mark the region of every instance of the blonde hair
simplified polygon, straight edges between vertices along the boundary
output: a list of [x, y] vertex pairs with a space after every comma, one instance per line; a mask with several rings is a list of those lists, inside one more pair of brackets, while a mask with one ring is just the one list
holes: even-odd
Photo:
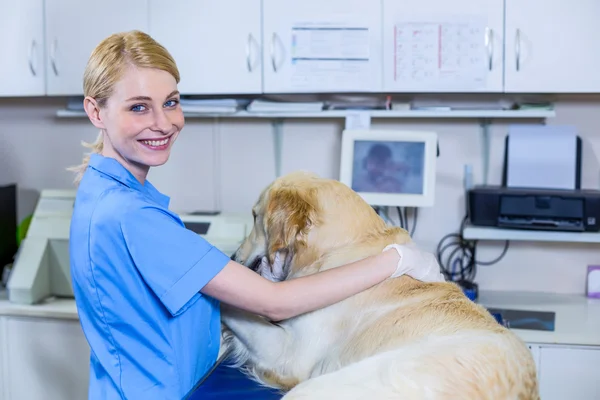
[[[180, 75], [176, 64], [170, 53], [150, 36], [143, 32], [135, 30], [114, 34], [101, 41], [93, 51], [89, 59], [84, 72], [83, 83], [84, 96], [94, 98], [100, 108], [105, 107], [108, 99], [113, 93], [114, 86], [121, 78], [127, 67], [134, 66], [140, 68], [154, 68], [168, 72], [175, 78], [176, 82], [180, 83]], [[75, 184], [78, 185], [84, 173], [88, 166], [91, 153], [101, 153], [103, 149], [103, 134], [101, 131], [95, 142], [91, 143], [82, 142], [83, 146], [93, 150], [84, 156], [82, 164], [68, 169], [76, 173]]]

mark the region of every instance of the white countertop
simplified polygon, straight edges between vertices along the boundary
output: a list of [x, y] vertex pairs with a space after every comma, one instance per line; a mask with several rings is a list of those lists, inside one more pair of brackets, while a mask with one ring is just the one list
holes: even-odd
[[555, 331], [528, 330], [522, 329], [513, 329], [525, 342], [543, 344], [578, 345], [600, 346], [600, 299], [590, 299], [582, 295], [575, 295], [529, 292], [520, 292], [489, 291], [480, 293], [478, 303], [489, 308], [498, 308], [514, 310], [543, 311], [550, 311], [555, 312]]
[[78, 315], [74, 299], [55, 299], [51, 298], [43, 303], [35, 305], [30, 305], [16, 304], [9, 302], [6, 291], [0, 291], [0, 316], [20, 316], [25, 317], [52, 318], [78, 320]]
[[[540, 344], [579, 345], [600, 346], [600, 299], [589, 299], [582, 295], [575, 295], [529, 292], [486, 291], [480, 293], [479, 303], [486, 307], [517, 310], [554, 311], [556, 315], [554, 331], [541, 331], [535, 330], [513, 329], [525, 342]], [[10, 303], [6, 296], [6, 292], [0, 292], [0, 316], [15, 316], [79, 320], [74, 300], [70, 299], [50, 299], [44, 303], [37, 305], [23, 305]]]

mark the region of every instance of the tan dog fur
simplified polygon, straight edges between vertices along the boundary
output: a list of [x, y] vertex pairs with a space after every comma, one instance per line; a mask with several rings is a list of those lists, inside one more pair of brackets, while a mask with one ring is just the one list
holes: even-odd
[[[485, 309], [466, 298], [454, 283], [423, 283], [404, 276], [389, 280], [335, 305], [275, 324], [264, 319], [224, 306], [225, 344], [239, 365], [244, 365], [253, 378], [266, 385], [288, 391], [284, 399], [346, 400], [355, 399], [478, 399], [539, 399], [535, 365], [527, 346], [512, 332], [499, 325]], [[253, 229], [233, 257], [248, 266], [266, 254], [273, 263], [276, 252], [287, 255], [284, 279], [290, 279], [332, 268], [381, 252], [387, 244], [411, 241], [405, 230], [387, 226], [368, 204], [348, 187], [335, 180], [323, 179], [308, 173], [293, 173], [278, 179], [263, 191], [252, 210], [256, 217]]]

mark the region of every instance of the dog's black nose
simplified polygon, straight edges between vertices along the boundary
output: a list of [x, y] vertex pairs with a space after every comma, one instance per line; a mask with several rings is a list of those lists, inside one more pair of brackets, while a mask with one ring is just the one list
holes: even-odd
[[233, 253], [230, 258], [231, 260], [236, 261], [237, 253], [237, 251]]

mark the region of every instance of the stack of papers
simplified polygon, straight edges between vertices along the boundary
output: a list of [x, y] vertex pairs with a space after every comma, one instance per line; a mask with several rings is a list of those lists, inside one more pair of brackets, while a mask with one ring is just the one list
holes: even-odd
[[569, 126], [537, 126], [517, 125], [510, 127], [507, 154], [507, 178], [506, 185], [509, 187], [555, 189], [561, 189], [572, 190], [578, 188], [577, 177], [580, 173], [579, 154], [577, 148], [577, 132], [575, 127]]
[[180, 102], [182, 108], [184, 112], [203, 113], [219, 113], [217, 114], [235, 113], [244, 107], [248, 102], [247, 100], [231, 99], [187, 99], [183, 98]]
[[264, 113], [273, 112], [283, 112], [287, 113], [292, 112], [319, 112], [323, 110], [324, 104], [323, 102], [283, 102], [264, 100], [256, 99], [251, 102], [247, 109], [248, 112]]

